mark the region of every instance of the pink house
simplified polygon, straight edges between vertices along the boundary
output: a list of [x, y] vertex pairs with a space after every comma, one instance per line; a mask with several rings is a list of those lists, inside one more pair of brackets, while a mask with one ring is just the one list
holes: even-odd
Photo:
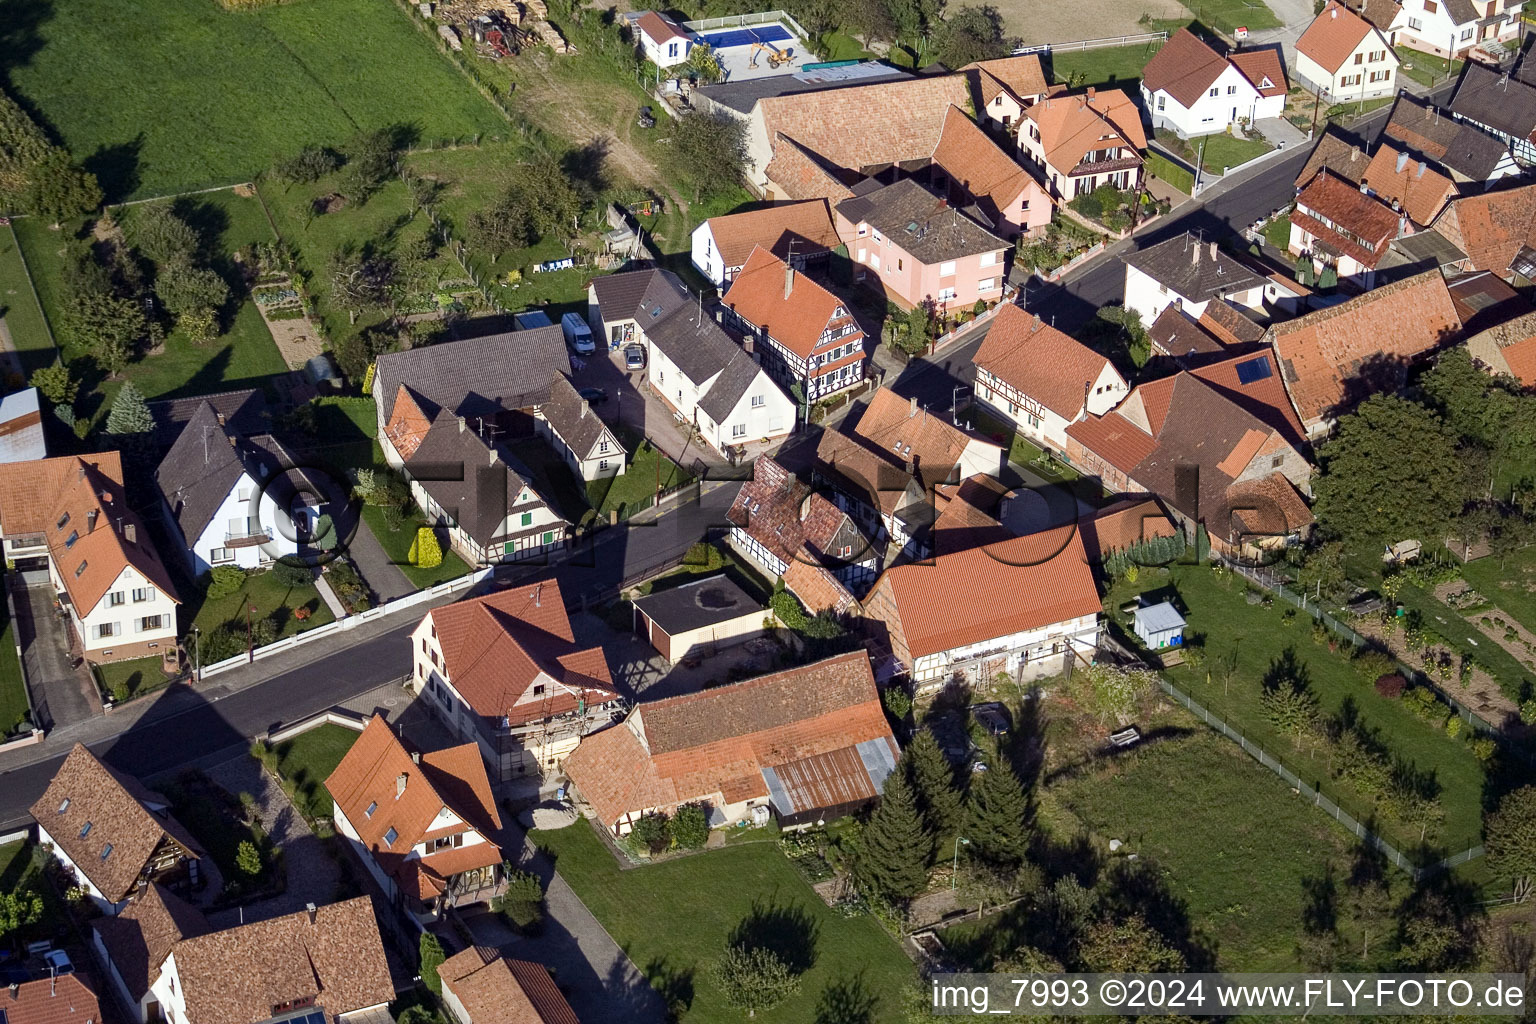
[[976, 219], [1009, 241], [1047, 227], [1051, 220], [1055, 202], [1043, 181], [1001, 149], [982, 129], [958, 108], [949, 107], [940, 139], [933, 155], [928, 177], [935, 191], [972, 214]]
[[991, 303], [1001, 299], [1008, 266], [1006, 241], [911, 178], [883, 187], [871, 179], [855, 189], [856, 195], [838, 204], [835, 211], [839, 234], [847, 246], [859, 280], [905, 309], [927, 302], [940, 312], [971, 306], [979, 299]]

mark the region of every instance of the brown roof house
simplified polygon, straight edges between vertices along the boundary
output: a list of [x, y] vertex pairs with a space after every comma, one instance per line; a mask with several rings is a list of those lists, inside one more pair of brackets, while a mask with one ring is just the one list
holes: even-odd
[[535, 428], [582, 480], [589, 481], [621, 475], [625, 470], [627, 454], [618, 438], [564, 375], [557, 373], [552, 377], [549, 400], [536, 413]]
[[1100, 600], [1076, 524], [1019, 537], [984, 530], [987, 520], [967, 510], [965, 532], [984, 544], [942, 546], [930, 562], [895, 565], [880, 576], [862, 604], [868, 628], [921, 689], [937, 688], [961, 675], [975, 682], [1006, 671], [1024, 679], [1057, 674], [1075, 659], [1091, 660], [1098, 643]]
[[840, 243], [830, 206], [824, 198], [803, 201], [778, 203], [751, 211], [710, 218], [695, 228], [692, 235], [691, 260], [696, 269], [719, 289], [728, 285], [758, 247], [783, 260], [791, 260], [799, 270], [825, 265], [830, 254]]
[[1085, 414], [1101, 415], [1125, 397], [1129, 385], [1106, 358], [1013, 303], [1002, 306], [973, 360], [976, 370], [976, 398], [1001, 415], [1036, 443], [1060, 451], [1066, 446], [1066, 427]]
[[1461, 325], [1444, 279], [1436, 269], [1377, 288], [1343, 303], [1271, 326], [1266, 338], [1272, 346], [1292, 402], [1308, 435], [1314, 438], [1327, 434], [1338, 417], [1374, 392], [1398, 388], [1410, 364], [1457, 340]]
[[39, 840], [106, 914], [118, 914], [151, 884], [158, 881], [187, 893], [204, 885], [200, 862], [205, 855], [198, 843], [170, 813], [168, 800], [133, 779], [106, 766], [78, 742], [66, 757], [46, 790], [30, 810], [39, 827]]
[[860, 809], [878, 796], [900, 753], [883, 712], [867, 653], [861, 650], [792, 669], [686, 695], [641, 703], [620, 723], [588, 738], [567, 761], [566, 770], [580, 797], [590, 805], [604, 826], [623, 836], [645, 812], [671, 812], [682, 804], [702, 804], [715, 828], [743, 821], [766, 823], [771, 814], [786, 828], [834, 819]]
[[1086, 419], [1070, 427], [1069, 460], [1082, 471], [1098, 474], [1108, 488], [1156, 495], [1190, 539], [1203, 523], [1215, 551], [1248, 553], [1287, 542], [1308, 532], [1314, 520], [1297, 490], [1310, 491], [1311, 466], [1287, 434], [1208, 381], [1186, 371], [1136, 387], [1129, 398], [1105, 416]]
[[534, 962], [506, 958], [494, 947], [470, 946], [446, 960], [437, 970], [442, 983], [443, 1002], [458, 1024], [581, 1024], [547, 968]]
[[1453, 117], [1451, 112], [1417, 97], [1404, 93], [1399, 95], [1383, 131], [1383, 137], [1398, 140], [1417, 156], [1433, 161], [1446, 170], [1456, 182], [1487, 184], [1521, 172], [1506, 143], [1470, 124]]
[[1536, 183], [1461, 197], [1453, 200], [1432, 226], [1433, 230], [1466, 255], [1460, 269], [1489, 272], [1519, 285], [1536, 279]]
[[1067, 201], [1106, 185], [1125, 191], [1140, 187], [1146, 138], [1139, 107], [1122, 90], [1089, 88], [1084, 94], [1051, 96], [1025, 110], [1018, 141], [1025, 157], [1045, 174], [1051, 194], [1061, 201]]
[[1154, 496], [1123, 498], [1080, 518], [1078, 524], [1082, 536], [1087, 560], [1096, 568], [1119, 556], [1136, 564], [1159, 564], [1158, 554], [1171, 549], [1168, 544], [1183, 536]]
[[846, 417], [837, 429], [823, 432], [816, 448], [813, 482], [829, 485], [833, 502], [849, 513], [877, 545], [888, 540], [890, 558], [903, 551], [916, 558], [929, 547], [926, 537], [935, 515], [931, 493], [937, 484], [954, 483], [978, 474], [994, 477], [1001, 475], [1005, 460], [1004, 447], [953, 425], [947, 416], [930, 412], [888, 390], [877, 390], [854, 424]]
[[1376, 273], [1392, 241], [1411, 230], [1408, 213], [1324, 170], [1299, 192], [1290, 217], [1289, 251], [1298, 256], [1309, 255], [1320, 274], [1323, 268], [1332, 267], [1340, 283], [1364, 290], [1374, 286]]
[[1459, 192], [1453, 180], [1422, 159], [1415, 159], [1408, 148], [1383, 139], [1379, 145], [1361, 180], [1361, 184], [1376, 196], [1407, 215], [1414, 229], [1420, 229], [1432, 223]]
[[1010, 132], [1015, 130], [1024, 110], [1054, 92], [1037, 53], [996, 59], [977, 61], [963, 66], [959, 72], [970, 77], [974, 94], [974, 107], [978, 112], [978, 118], [988, 127]]
[[1506, 322], [1488, 328], [1468, 338], [1467, 347], [1474, 360], [1494, 374], [1505, 374], [1516, 378], [1526, 387], [1536, 386], [1536, 312], [1528, 312]]
[[1123, 302], [1124, 308], [1138, 312], [1144, 326], [1150, 326], [1169, 305], [1177, 306], [1197, 319], [1211, 303], [1227, 302], [1261, 313], [1265, 307], [1266, 278], [1258, 271], [1212, 242], [1203, 241], [1193, 233], [1186, 232], [1167, 240], [1121, 256], [1126, 268]]
[[170, 1024], [265, 1024], [274, 1020], [312, 1023], [378, 1020], [395, 994], [371, 896], [363, 896], [214, 932], [194, 909], [163, 893], [122, 916], [97, 922], [95, 940], [120, 997], [139, 1023], [163, 1019]]
[[551, 774], [587, 732], [612, 720], [619, 699], [602, 649], [577, 645], [558, 582], [552, 578], [430, 610], [412, 633], [413, 667], [411, 689], [428, 698], [425, 705], [456, 734], [478, 744], [494, 781], [507, 781], [530, 773]]
[[1336, 0], [1331, 0], [1297, 40], [1295, 52], [1296, 75], [1313, 90], [1337, 102], [1356, 101], [1391, 95], [1396, 91], [1395, 76], [1400, 61], [1384, 32]]
[[440, 919], [446, 909], [489, 900], [504, 889], [503, 854], [496, 841], [501, 824], [483, 759], [475, 742], [431, 752], [409, 751], [383, 718], [375, 714], [325, 783], [334, 803], [333, 816], [337, 832], [344, 837], [392, 902], [424, 925]]
[[739, 271], [722, 299], [735, 326], [752, 339], [753, 352], [761, 357], [763, 366], [783, 389], [798, 385], [807, 399], [813, 402], [862, 383], [865, 379], [865, 335], [843, 299], [764, 248], [756, 248]]
[[[799, 480], [767, 455], [754, 461], [752, 480], [744, 482], [727, 514], [731, 527], [727, 542], [771, 579], [780, 577], [812, 612], [846, 610], [854, 592], [863, 593], [874, 576], [878, 560], [876, 549], [847, 512]], [[817, 573], [790, 573], [791, 566], [798, 563], [831, 576], [834, 587], [832, 607], [825, 607], [825, 585], [818, 584], [805, 596], [795, 590], [795, 580], [821, 576]]]
[[1141, 97], [1155, 127], [1170, 129], [1185, 137], [1228, 131], [1235, 124], [1253, 124], [1262, 119], [1281, 117], [1288, 88], [1283, 63], [1276, 49], [1257, 49], [1228, 54], [1183, 27], [1173, 34], [1142, 70]]
[[104, 1024], [96, 995], [80, 974], [68, 974], [19, 983], [12, 983], [6, 990], [0, 990], [0, 1013], [8, 1024]]
[[174, 665], [177, 653], [176, 607], [179, 603], [172, 581], [137, 512], [128, 505], [119, 453], [111, 451], [84, 456], [68, 456], [7, 464], [0, 476], [0, 535], [6, 560], [18, 570], [46, 569], [67, 617], [73, 649], [95, 664], [158, 655]]

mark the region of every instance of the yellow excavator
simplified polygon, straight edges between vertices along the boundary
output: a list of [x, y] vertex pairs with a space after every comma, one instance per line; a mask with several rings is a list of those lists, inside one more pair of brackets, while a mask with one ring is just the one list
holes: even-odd
[[769, 44], [760, 41], [756, 41], [752, 43], [749, 67], [754, 68], [758, 67], [758, 51], [768, 51], [768, 62], [770, 67], [776, 69], [791, 61], [792, 57], [792, 51], [787, 49], [781, 50]]

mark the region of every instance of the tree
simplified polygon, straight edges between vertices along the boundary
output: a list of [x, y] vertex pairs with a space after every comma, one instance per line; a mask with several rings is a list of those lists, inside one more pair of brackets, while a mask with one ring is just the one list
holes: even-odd
[[1133, 915], [1121, 921], [1103, 921], [1090, 926], [1083, 936], [1077, 953], [1084, 970], [1107, 973], [1177, 972], [1186, 969], [1185, 957], [1171, 946], [1140, 915]]
[[1304, 561], [1297, 573], [1297, 582], [1304, 592], [1314, 595], [1320, 590], [1323, 594], [1336, 595], [1343, 591], [1348, 581], [1344, 564], [1344, 545], [1337, 540], [1325, 542], [1308, 552]]
[[1294, 684], [1290, 682], [1282, 682], [1276, 685], [1265, 688], [1260, 697], [1260, 706], [1265, 719], [1281, 733], [1297, 740], [1308, 730], [1317, 719], [1319, 711], [1318, 699], [1309, 687]]
[[679, 807], [674, 814], [672, 822], [672, 831], [674, 839], [682, 849], [701, 849], [707, 844], [710, 829], [707, 814], [702, 807], [696, 804], [688, 804]]
[[122, 435], [146, 435], [154, 429], [154, 420], [143, 394], [132, 381], [123, 385], [113, 402], [105, 427], [107, 433]]
[[443, 559], [442, 551], [434, 530], [426, 526], [418, 528], [416, 539], [413, 543], [408, 554], [409, 563], [425, 569], [441, 566]]
[[54, 148], [30, 168], [28, 204], [30, 208], [57, 228], [64, 219], [79, 216], [97, 209], [101, 204], [103, 197], [95, 177], [75, 165], [66, 150]]
[[78, 344], [92, 353], [100, 367], [113, 377], [121, 373], [131, 358], [136, 344], [146, 333], [147, 325], [140, 304], [128, 299], [116, 297], [108, 293], [75, 292], [62, 318], [64, 333]]
[[41, 918], [43, 910], [43, 902], [39, 893], [29, 888], [22, 888], [10, 893], [0, 893], [0, 938], [8, 936], [14, 932], [37, 922]]
[[277, 163], [274, 168], [274, 174], [281, 179], [294, 183], [311, 183], [337, 169], [341, 163], [340, 155], [328, 147], [311, 145], [303, 148], [296, 154]]
[[351, 201], [361, 206], [393, 175], [396, 144], [395, 133], [388, 128], [358, 135], [347, 147], [346, 170], [341, 189]]
[[1361, 959], [1368, 962], [1372, 937], [1384, 931], [1391, 911], [1391, 897], [1383, 856], [1373, 847], [1363, 842], [1356, 847], [1352, 868], [1346, 879], [1344, 906], [1355, 925], [1361, 932]]
[[935, 843], [935, 853], [942, 852], [942, 848], [960, 833], [965, 814], [964, 802], [952, 767], [929, 729], [921, 729], [903, 754], [902, 762], [915, 796], [917, 806]]
[[138, 207], [130, 223], [130, 237], [135, 247], [159, 267], [179, 262], [189, 266], [195, 263], [202, 247], [202, 240], [196, 231], [184, 220], [175, 214], [169, 202], [156, 202]]
[[571, 238], [577, 231], [576, 221], [582, 211], [585, 198], [577, 186], [552, 157], [541, 157], [518, 168], [511, 191], [526, 211], [531, 226], [537, 237]]
[[246, 840], [242, 840], [237, 847], [236, 860], [236, 866], [244, 874], [253, 878], [262, 873], [262, 863], [259, 851], [253, 842]]
[[47, 400], [55, 405], [64, 406], [72, 405], [78, 394], [79, 384], [72, 376], [67, 366], [61, 363], [35, 369], [29, 381]]
[[47, 155], [51, 147], [44, 132], [11, 97], [0, 91], [0, 209], [24, 209], [29, 192], [32, 168]]
[[1485, 837], [1484, 843], [1489, 864], [1500, 875], [1513, 877], [1518, 887], [1521, 879], [1529, 880], [1536, 872], [1536, 786], [1525, 786], [1504, 796], [1495, 811], [1487, 816], [1484, 829]]
[[214, 271], [204, 267], [197, 267], [182, 259], [175, 259], [161, 265], [155, 280], [155, 290], [162, 302], [171, 313], [178, 316], [197, 310], [218, 310], [229, 301], [230, 293], [228, 283]]
[[1099, 663], [1084, 669], [1074, 669], [1067, 688], [1073, 700], [1105, 723], [1117, 723], [1124, 720], [1134, 712], [1142, 698], [1155, 687], [1156, 677], [1148, 671], [1137, 669], [1124, 669], [1105, 663]]
[[483, 250], [496, 259], [507, 252], [527, 247], [537, 240], [528, 212], [509, 191], [489, 208], [472, 212], [467, 225], [468, 241], [474, 248]]
[[407, 1007], [396, 1019], [398, 1024], [441, 1024], [443, 1018], [423, 1005], [418, 1004]]
[[973, 775], [966, 804], [964, 834], [976, 854], [994, 864], [1014, 866], [1023, 862], [1027, 853], [1029, 838], [1029, 802], [1020, 781], [1006, 758], [994, 748], [988, 752], [986, 770]]
[[367, 309], [382, 307], [387, 303], [388, 288], [393, 272], [392, 264], [387, 259], [359, 253], [348, 245], [332, 253], [330, 268], [332, 296], [339, 304], [348, 309], [354, 324], [359, 313]]
[[726, 947], [724, 954], [711, 963], [711, 971], [728, 1004], [747, 1011], [747, 1017], [754, 1017], [757, 1011], [771, 1008], [799, 990], [799, 980], [773, 951], [761, 946], [750, 948], [737, 944]]
[[958, 68], [971, 62], [1007, 57], [1018, 41], [1004, 37], [1002, 16], [994, 6], [964, 6], [943, 20], [934, 56], [950, 68]]
[[711, 47], [704, 43], [695, 43], [690, 49], [686, 63], [687, 69], [697, 75], [699, 80], [707, 84], [718, 81], [722, 74], [719, 61], [714, 55]]
[[536, 931], [542, 921], [544, 892], [542, 884], [536, 875], [513, 868], [508, 861], [504, 866], [506, 885], [495, 908], [520, 932], [526, 934]]
[[1476, 925], [1468, 908], [1462, 906], [1451, 896], [1437, 890], [1421, 890], [1410, 895], [1398, 910], [1399, 926], [1397, 949], [1398, 968], [1405, 971], [1434, 972], [1468, 969], [1477, 957]]
[[1434, 544], [1446, 534], [1463, 504], [1463, 471], [1454, 436], [1437, 415], [1423, 406], [1392, 395], [1377, 395], [1364, 402], [1355, 413], [1341, 418], [1337, 436], [1320, 450], [1321, 475], [1315, 480], [1316, 514], [1328, 531], [1359, 550], [1378, 549], [1384, 544], [1411, 538]]
[[237, 593], [244, 587], [246, 580], [246, 572], [237, 566], [229, 565], [219, 565], [211, 568], [200, 580], [204, 582], [206, 599], [216, 601]]
[[855, 864], [855, 875], [866, 891], [893, 902], [908, 900], [920, 893], [926, 884], [928, 863], [933, 849], [933, 838], [926, 828], [918, 811], [911, 787], [901, 771], [893, 771], [885, 780], [881, 798], [862, 834]]
[[643, 816], [633, 823], [630, 835], [637, 842], [641, 843], [653, 854], [658, 854], [667, 850], [672, 843], [671, 824], [667, 814], [659, 812], [653, 812]]
[[691, 110], [671, 124], [670, 139], [677, 158], [677, 165], [693, 183], [696, 202], [708, 194], [717, 194], [739, 186], [743, 176], [747, 158], [747, 130], [744, 122], [728, 117]]
[[446, 959], [441, 945], [436, 935], [424, 931], [419, 941], [419, 973], [422, 980], [433, 993], [441, 994], [442, 987], [438, 969]]

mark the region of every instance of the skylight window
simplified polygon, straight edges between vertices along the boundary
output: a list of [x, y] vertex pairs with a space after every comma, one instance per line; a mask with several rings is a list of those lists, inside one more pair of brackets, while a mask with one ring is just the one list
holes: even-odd
[[66, 797], [60, 804], [58, 808], [58, 813], [64, 813], [70, 805], [70, 798]]
[[1272, 377], [1272, 368], [1267, 356], [1260, 356], [1237, 364], [1234, 368], [1240, 383], [1246, 385]]
[[77, 568], [74, 574], [76, 578], [80, 577], [87, 568], [88, 562], [83, 560]]
[[87, 821], [82, 828], [79, 834], [81, 838], [85, 838], [88, 834], [93, 826], [93, 822]]
[[655, 305], [650, 311], [650, 317], [654, 319], [660, 315], [662, 311], [662, 307], [659, 305]]
[[374, 801], [369, 804], [365, 811], [366, 817], [370, 819], [376, 811], [378, 806], [377, 801]]
[[384, 836], [384, 840], [387, 846], [392, 846], [394, 842], [398, 839], [398, 832], [394, 827], [390, 827]]
[[56, 528], [62, 530], [70, 521], [70, 512], [65, 512], [59, 519], [56, 524]]
[[104, 846], [100, 858], [103, 861], [107, 860], [113, 850], [113, 845], [109, 843]]
[[65, 545], [66, 549], [72, 548], [73, 544], [78, 541], [79, 537], [78, 531], [72, 531], [65, 541]]

